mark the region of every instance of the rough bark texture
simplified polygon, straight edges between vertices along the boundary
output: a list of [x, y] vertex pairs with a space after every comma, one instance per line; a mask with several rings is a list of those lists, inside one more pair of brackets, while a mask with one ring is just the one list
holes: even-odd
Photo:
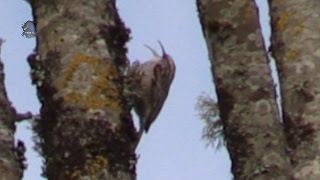
[[[18, 180], [22, 179], [23, 172], [23, 168], [18, 160], [16, 156], [15, 149], [14, 141], [15, 125], [15, 112], [13, 108], [11, 108], [11, 104], [7, 96], [4, 83], [4, 75], [3, 64], [0, 57], [0, 180]], [[1, 47], [2, 39], [0, 39], [0, 56], [1, 54]]]
[[32, 5], [37, 33], [37, 48], [35, 53], [28, 58], [32, 71], [33, 82], [37, 87], [39, 98], [42, 104], [41, 111], [41, 118], [36, 122], [35, 129], [38, 133], [40, 149], [45, 159], [45, 175], [50, 180], [89, 179], [127, 180], [136, 179], [135, 171], [136, 157], [132, 148], [136, 136], [129, 110], [123, 97], [123, 72], [127, 65], [125, 44], [129, 38], [129, 30], [125, 28], [118, 15], [114, 0], [97, 0], [93, 1], [83, 0], [32, 0]]
[[209, 51], [213, 77], [215, 82], [221, 119], [223, 124], [227, 146], [232, 162], [232, 169], [235, 179], [247, 180], [250, 179], [268, 180], [273, 179], [291, 179], [290, 164], [285, 151], [286, 144], [277, 108], [275, 91], [270, 69], [264, 48], [259, 22], [258, 13], [253, 1], [247, 0], [197, 0], [201, 23]]
[[271, 50], [276, 60], [280, 78], [281, 92], [283, 103], [283, 118], [290, 151], [289, 150], [295, 178], [300, 179], [313, 180], [320, 179], [320, 109], [320, 52], [319, 48], [320, 44], [320, 35], [319, 31], [320, 27], [320, 0], [273, 1], [269, 0], [271, 6], [270, 13], [272, 21], [272, 46]]

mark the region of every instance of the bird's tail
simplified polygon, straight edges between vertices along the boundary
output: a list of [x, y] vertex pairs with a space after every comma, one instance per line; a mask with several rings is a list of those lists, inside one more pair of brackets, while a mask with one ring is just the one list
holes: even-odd
[[142, 137], [144, 130], [145, 129], [143, 125], [141, 123], [139, 131], [137, 133], [137, 138], [135, 139], [137, 139], [135, 144], [134, 145], [134, 149], [135, 151]]

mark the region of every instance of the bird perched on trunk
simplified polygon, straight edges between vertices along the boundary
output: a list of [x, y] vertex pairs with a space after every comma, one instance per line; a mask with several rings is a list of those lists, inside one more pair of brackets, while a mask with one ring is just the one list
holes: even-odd
[[168, 95], [170, 87], [175, 75], [175, 64], [171, 56], [166, 53], [162, 44], [159, 40], [158, 42], [162, 50], [162, 56], [158, 55], [156, 51], [150, 47], [146, 45], [145, 46], [153, 53], [154, 57], [147, 61], [143, 63], [141, 63], [138, 61], [133, 62], [128, 71], [128, 76], [134, 79], [135, 86], [134, 84], [133, 86], [136, 92], [136, 97], [134, 98], [134, 102], [133, 106], [135, 111], [139, 117], [140, 128], [139, 130], [138, 139], [138, 143], [144, 131], [147, 133], [150, 127], [155, 120], [159, 114]]

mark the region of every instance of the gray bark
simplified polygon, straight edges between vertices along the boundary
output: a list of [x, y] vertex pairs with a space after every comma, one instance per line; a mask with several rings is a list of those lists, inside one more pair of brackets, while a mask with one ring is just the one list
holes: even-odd
[[232, 172], [235, 178], [243, 180], [252, 179], [266, 180], [275, 179], [284, 180], [291, 179], [291, 167], [285, 150], [286, 143], [282, 127], [280, 123], [279, 114], [276, 103], [276, 98], [274, 86], [266, 54], [259, 24], [258, 12], [253, 1], [231, 0], [227, 1], [223, 0], [198, 0], [197, 4], [204, 35], [210, 56], [210, 61], [212, 65], [212, 73], [215, 83], [223, 129], [228, 151], [229, 151], [232, 163]]
[[320, 35], [319, 31], [320, 27], [320, 3], [318, 0], [280, 1], [273, 1], [269, 0], [272, 31], [272, 46], [271, 51], [276, 60], [279, 73], [281, 92], [283, 103], [283, 119], [288, 143], [290, 148], [289, 150], [295, 178], [299, 179], [312, 180], [320, 179], [320, 118], [320, 80], [320, 52], [319, 48], [320, 44]]
[[45, 175], [49, 180], [90, 179], [127, 180], [136, 179], [135, 171], [136, 157], [132, 147], [137, 138], [127, 103], [123, 97], [123, 74], [127, 64], [125, 43], [129, 40], [129, 30], [125, 28], [117, 12], [114, 0], [98, 0], [94, 1], [82, 0], [69, 0], [41, 1], [35, 0], [31, 1], [37, 32], [37, 45], [36, 52], [28, 57], [31, 68], [33, 82], [37, 87], [39, 98], [42, 104], [40, 117], [37, 121], [34, 128], [39, 136], [38, 146], [45, 159]]

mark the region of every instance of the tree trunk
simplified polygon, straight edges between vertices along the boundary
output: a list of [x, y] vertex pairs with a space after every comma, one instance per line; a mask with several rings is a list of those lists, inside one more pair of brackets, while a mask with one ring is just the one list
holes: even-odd
[[283, 111], [283, 120], [288, 143], [290, 148], [290, 155], [295, 178], [300, 179], [320, 179], [320, 153], [319, 155], [320, 147], [320, 100], [319, 96], [320, 92], [320, 52], [319, 48], [320, 42], [320, 35], [319, 31], [320, 27], [319, 11], [320, 5], [318, 0], [314, 0], [308, 1], [304, 0], [300, 1], [269, 1], [271, 7], [270, 11], [272, 30], [272, 46], [271, 51], [276, 60], [277, 66], [279, 72]]
[[290, 179], [291, 175], [290, 164], [285, 152], [286, 144], [277, 108], [275, 90], [266, 54], [259, 24], [258, 12], [253, 1], [241, 1], [231, 0], [227, 1], [205, 0], [198, 0], [197, 4], [204, 36], [208, 46], [212, 68], [212, 72], [215, 83], [218, 99], [218, 103], [226, 141], [228, 150], [232, 161], [232, 169], [235, 179], [263, 179], [267, 180], [274, 179], [281, 180]]
[[[3, 63], [0, 57], [0, 180], [18, 180], [22, 179], [23, 173], [23, 164], [18, 159], [16, 155], [14, 139], [15, 127], [15, 112], [11, 105], [10, 101], [8, 99], [4, 83], [4, 74]], [[0, 39], [0, 56], [1, 54], [1, 45], [4, 40]]]
[[45, 175], [50, 180], [89, 179], [127, 180], [136, 179], [135, 171], [136, 157], [132, 147], [136, 139], [136, 134], [128, 106], [123, 94], [123, 74], [127, 64], [125, 43], [129, 40], [129, 31], [124, 25], [118, 15], [114, 0], [98, 0], [94, 1], [82, 0], [73, 0], [39, 1], [31, 1], [37, 32], [37, 45], [36, 52], [28, 57], [32, 72], [33, 83], [37, 86], [38, 95], [42, 105], [40, 114], [41, 118], [36, 122], [35, 129], [39, 136], [38, 144], [45, 159]]

